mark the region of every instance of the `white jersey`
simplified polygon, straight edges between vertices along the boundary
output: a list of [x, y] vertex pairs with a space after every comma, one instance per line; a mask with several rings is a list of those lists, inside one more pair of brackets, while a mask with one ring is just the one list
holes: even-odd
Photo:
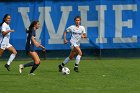
[[82, 33], [86, 33], [84, 26], [79, 26], [79, 28], [74, 25], [71, 26], [66, 29], [67, 32], [71, 32], [71, 37], [70, 42], [79, 43], [82, 35], [84, 34]]
[[10, 32], [4, 36], [3, 37], [2, 32], [6, 32], [7, 30], [11, 30], [9, 25], [4, 22], [1, 27], [0, 40], [0, 48], [4, 50], [12, 46], [9, 42], [10, 36]]
[[1, 26], [0, 28], [0, 44], [1, 44], [3, 37], [1, 30]]
[[2, 32], [4, 32], [8, 30], [11, 30], [9, 25], [4, 22], [1, 27], [1, 33], [0, 38], [1, 42], [0, 43], [3, 44], [1, 43], [5, 44], [9, 43], [10, 36], [10, 32], [4, 36], [3, 37]]

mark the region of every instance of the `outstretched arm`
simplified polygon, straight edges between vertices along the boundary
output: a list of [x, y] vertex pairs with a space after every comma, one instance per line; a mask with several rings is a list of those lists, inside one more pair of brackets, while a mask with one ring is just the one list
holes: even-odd
[[8, 30], [6, 31], [0, 31], [2, 32], [2, 36], [3, 34], [4, 36], [10, 32], [14, 32], [14, 30]]
[[44, 51], [46, 50], [44, 46], [43, 46], [38, 42], [36, 41], [34, 36], [32, 36], [31, 39], [33, 43], [34, 43], [36, 47], [38, 47], [42, 48], [43, 52]]

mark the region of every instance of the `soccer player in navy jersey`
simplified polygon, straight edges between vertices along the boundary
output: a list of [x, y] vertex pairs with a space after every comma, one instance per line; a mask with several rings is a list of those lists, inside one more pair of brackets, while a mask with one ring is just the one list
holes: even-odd
[[46, 51], [45, 47], [40, 44], [40, 43], [36, 41], [35, 36], [36, 38], [36, 34], [37, 28], [38, 30], [40, 26], [39, 21], [33, 21], [29, 27], [29, 30], [27, 30], [28, 36], [27, 35], [26, 48], [26, 53], [32, 57], [33, 61], [34, 62], [30, 62], [26, 64], [20, 64], [19, 67], [19, 72], [22, 73], [22, 70], [27, 67], [32, 67], [32, 69], [31, 69], [29, 74], [32, 75], [36, 75], [32, 72], [34, 72], [40, 64], [40, 59], [37, 53], [36, 51], [35, 53], [35, 45], [38, 49], [40, 47], [45, 52]]

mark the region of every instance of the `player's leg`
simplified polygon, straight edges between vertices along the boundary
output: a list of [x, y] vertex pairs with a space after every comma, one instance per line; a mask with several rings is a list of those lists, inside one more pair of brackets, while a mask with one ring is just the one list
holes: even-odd
[[0, 44], [0, 55], [1, 57], [3, 53], [6, 48], [6, 44]]
[[1, 57], [4, 51], [4, 50], [0, 48], [0, 57]]
[[23, 68], [30, 67], [32, 66], [32, 68], [30, 72], [31, 75], [35, 75], [32, 73], [36, 70], [40, 63], [40, 59], [37, 53], [35, 52], [29, 52], [28, 54], [31, 56], [34, 62], [30, 62], [26, 64], [22, 65], [24, 64], [20, 64], [19, 67], [19, 72], [22, 73]]
[[34, 66], [35, 63], [33, 62], [35, 61], [24, 64], [20, 64], [19, 67], [19, 72], [22, 73], [23, 69], [27, 67], [31, 67]]
[[76, 53], [76, 50], [73, 48], [70, 53], [70, 55], [66, 58], [65, 59], [63, 62], [63, 64], [62, 62], [59, 66], [59, 71], [61, 72], [63, 67], [72, 59], [73, 59]]
[[40, 64], [40, 59], [37, 53], [35, 52], [29, 52], [30, 55], [34, 61], [34, 65], [33, 65], [31, 70], [30, 73], [31, 74], [35, 71]]
[[12, 54], [10, 56], [8, 62], [7, 60], [7, 64], [5, 64], [5, 68], [9, 71], [10, 71], [10, 65], [15, 58], [17, 53], [16, 49], [10, 44], [7, 45], [7, 50], [11, 52]]
[[[19, 72], [22, 73], [22, 70], [27, 67], [31, 67], [34, 66], [35, 62], [33, 61], [25, 64], [21, 64], [19, 65]], [[29, 51], [26, 51], [26, 54], [30, 56], [30, 54]], [[32, 57], [32, 56], [31, 56]], [[33, 59], [33, 58], [32, 58]]]
[[80, 71], [78, 69], [78, 65], [79, 65], [82, 54], [82, 52], [79, 46], [76, 46], [75, 49], [77, 53], [76, 61], [75, 62], [74, 71], [76, 72]]
[[33, 66], [35, 63], [33, 62], [35, 61], [24, 64], [20, 64], [19, 67], [19, 72], [22, 73], [22, 71], [24, 68]]

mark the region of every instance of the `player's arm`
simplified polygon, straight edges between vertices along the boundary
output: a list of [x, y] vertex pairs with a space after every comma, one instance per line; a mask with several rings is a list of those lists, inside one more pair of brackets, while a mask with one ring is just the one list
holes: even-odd
[[83, 38], [87, 38], [87, 36], [84, 26], [83, 29], [83, 33], [81, 37]]
[[38, 42], [36, 40], [34, 36], [32, 36], [31, 39], [34, 44], [38, 49], [38, 47], [42, 48], [43, 52], [44, 51], [46, 50], [44, 46], [43, 46]]
[[66, 38], [67, 32], [66, 30], [64, 33], [64, 43], [67, 44], [68, 42]]
[[10, 32], [14, 32], [14, 30], [8, 30], [6, 31], [0, 31], [2, 32], [2, 36], [3, 34], [4, 36]]
[[68, 42], [66, 38], [67, 33], [70, 32], [71, 32], [71, 30], [72, 26], [71, 26], [67, 28], [63, 35], [64, 39], [64, 43], [67, 44]]

